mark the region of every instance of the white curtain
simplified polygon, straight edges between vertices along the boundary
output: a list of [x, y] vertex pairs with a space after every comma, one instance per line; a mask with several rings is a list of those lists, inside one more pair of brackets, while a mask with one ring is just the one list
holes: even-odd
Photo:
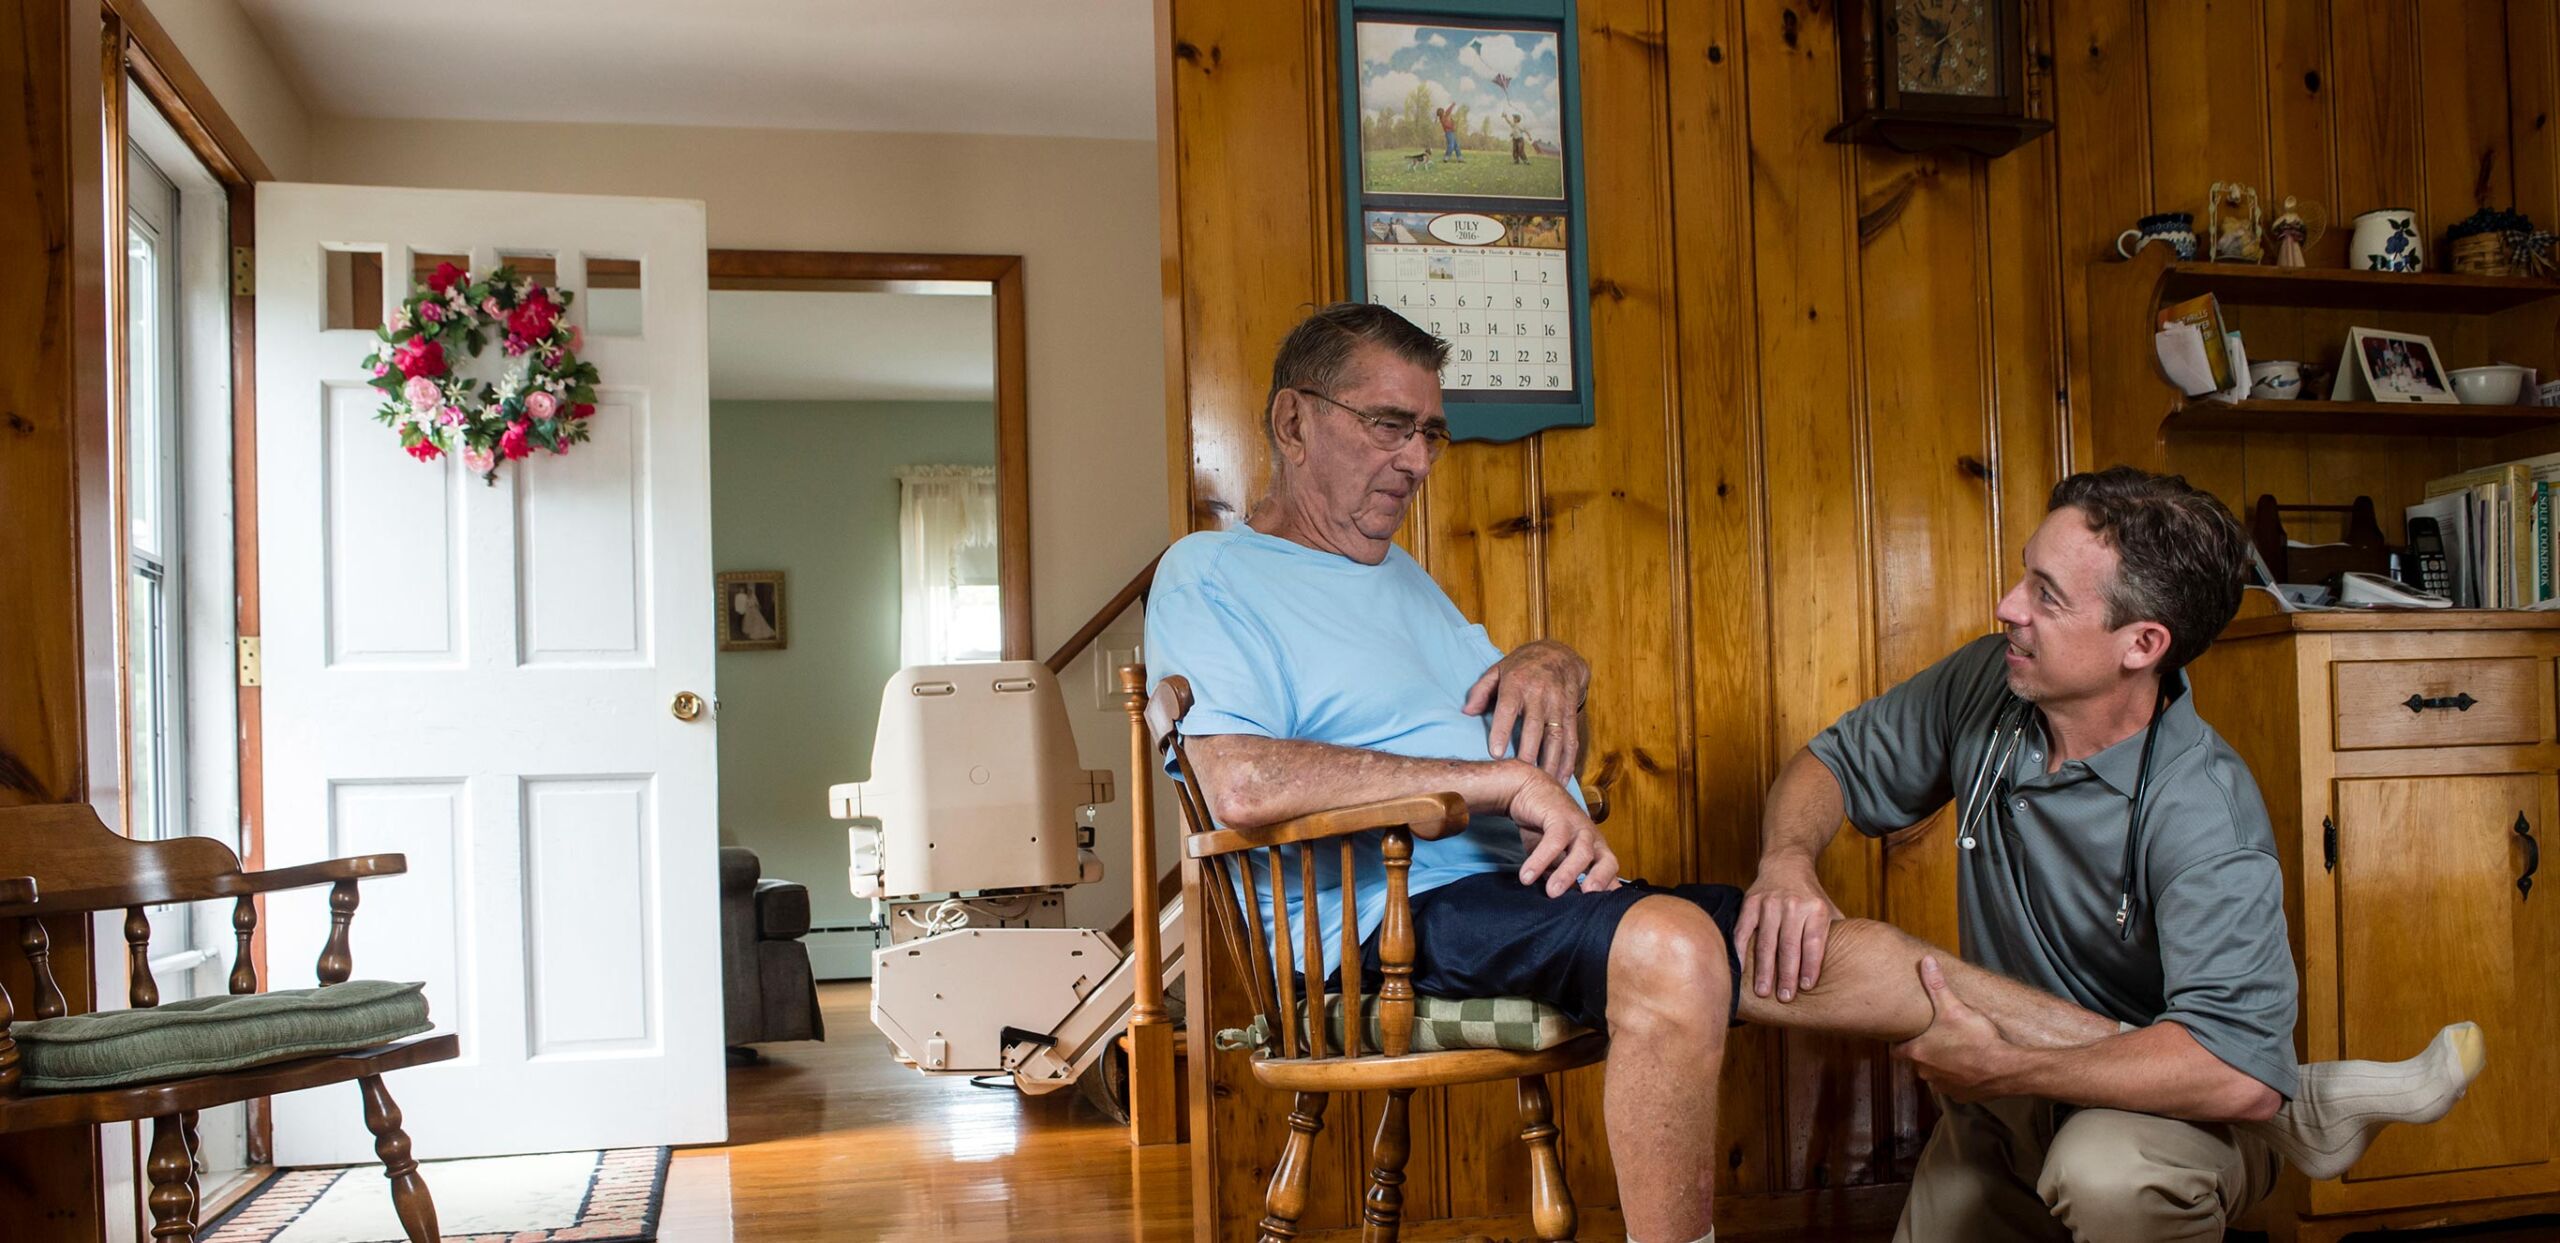
[[901, 471], [901, 664], [912, 665], [998, 659], [1001, 647], [1001, 609], [998, 594], [998, 497], [996, 471], [990, 467], [916, 466]]

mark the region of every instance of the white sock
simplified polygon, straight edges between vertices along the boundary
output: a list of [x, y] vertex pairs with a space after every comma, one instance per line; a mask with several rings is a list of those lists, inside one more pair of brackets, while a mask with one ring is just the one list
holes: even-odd
[[2442, 1117], [2460, 1100], [2485, 1063], [2485, 1046], [2478, 1026], [2464, 1021], [2443, 1028], [2423, 1053], [2399, 1062], [2346, 1061], [2302, 1065], [2300, 1093], [2269, 1121], [2238, 1124], [2237, 1129], [2265, 1140], [2290, 1163], [2313, 1179], [2334, 1179], [2348, 1170], [2385, 1126], [2393, 1122], [2430, 1123]]

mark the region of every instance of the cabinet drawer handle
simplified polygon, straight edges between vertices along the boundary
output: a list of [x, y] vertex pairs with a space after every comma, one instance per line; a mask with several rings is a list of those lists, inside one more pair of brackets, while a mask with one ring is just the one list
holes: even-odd
[[2515, 883], [2522, 898], [2529, 898], [2533, 877], [2539, 866], [2539, 849], [2537, 840], [2531, 835], [2531, 826], [2521, 810], [2512, 829], [2522, 840], [2526, 848], [2526, 863], [2523, 871]]
[[2467, 712], [2469, 708], [2480, 702], [2466, 693], [2460, 693], [2454, 696], [2430, 698], [2414, 693], [2402, 704], [2414, 713], [2421, 713], [2426, 710], [2447, 708]]

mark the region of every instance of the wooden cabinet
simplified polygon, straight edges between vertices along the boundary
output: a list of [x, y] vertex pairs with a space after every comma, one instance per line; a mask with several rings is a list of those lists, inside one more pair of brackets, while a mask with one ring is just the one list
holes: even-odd
[[2560, 945], [2560, 901], [2519, 884], [2560, 815], [2560, 616], [2509, 611], [2424, 614], [2312, 614], [2243, 618], [2194, 667], [2198, 710], [2249, 762], [2276, 828], [2303, 997], [2296, 1049], [2303, 1060], [2394, 1060], [2415, 1054], [2444, 1024], [2469, 1018], [2484, 1029], [2488, 1065], [2466, 1098], [2434, 1126], [2392, 1128], [2343, 1179], [2313, 1184], [2289, 1171], [2267, 1223], [2280, 1239], [2334, 1239], [2349, 1231], [2432, 1222], [2482, 1221], [2560, 1208]]
[[2346, 1206], [2416, 1203], [2431, 1197], [2430, 1178], [2472, 1171], [2530, 1171], [2560, 1156], [2560, 1121], [2549, 1092], [2560, 1064], [2550, 1037], [2555, 965], [2548, 919], [2514, 885], [2520, 865], [2511, 825], [2549, 826], [2555, 794], [2555, 774], [2544, 771], [2349, 780], [2335, 782], [2338, 1030], [2342, 1057], [2388, 1061], [2423, 1046], [2443, 1023], [2468, 1018], [2480, 1023], [2493, 1058], [2478, 1088], [2442, 1125], [2389, 1130], [2325, 1202]]

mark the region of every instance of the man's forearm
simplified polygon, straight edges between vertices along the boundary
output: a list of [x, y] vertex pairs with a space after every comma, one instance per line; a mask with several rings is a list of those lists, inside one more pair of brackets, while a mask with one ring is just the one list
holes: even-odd
[[2009, 1068], [1993, 1086], [2005, 1095], [2035, 1096], [2085, 1106], [2146, 1113], [2196, 1122], [2256, 1121], [2271, 1116], [2282, 1102], [2279, 1094], [2216, 1057], [2176, 1022], [2162, 1022], [2076, 1048], [2040, 1049], [2013, 1048]]
[[1801, 749], [1788, 761], [1771, 790], [1764, 813], [1761, 869], [1798, 862], [1811, 867], [1835, 834], [1846, 809], [1836, 778], [1809, 750]]
[[1190, 738], [1184, 745], [1220, 823], [1233, 828], [1257, 827], [1328, 809], [1436, 791], [1453, 791], [1465, 799], [1471, 812], [1503, 814], [1525, 781], [1546, 779], [1536, 767], [1515, 759], [1472, 761], [1409, 757], [1320, 743], [1230, 734]]

